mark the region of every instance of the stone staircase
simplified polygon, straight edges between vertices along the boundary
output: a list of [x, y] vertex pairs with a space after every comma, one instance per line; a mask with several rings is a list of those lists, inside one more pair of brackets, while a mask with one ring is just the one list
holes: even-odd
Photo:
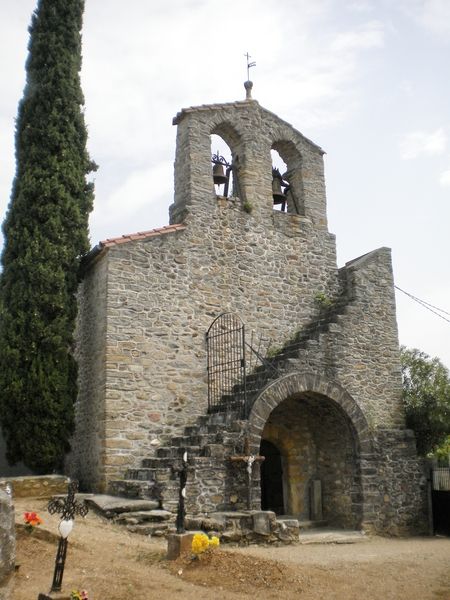
[[[188, 479], [190, 492], [186, 502], [187, 513], [192, 516], [209, 514], [218, 511], [243, 510], [243, 505], [230, 505], [229, 499], [223, 497], [224, 480], [227, 476], [224, 458], [243, 452], [246, 424], [238, 399], [242, 396], [243, 385], [236, 385], [232, 394], [223, 397], [221, 402], [212, 413], [198, 417], [196, 424], [184, 427], [183, 435], [172, 437], [167, 445], [158, 448], [154, 457], [142, 460], [142, 467], [127, 470], [123, 478], [110, 483], [110, 494], [128, 499], [154, 502], [150, 510], [137, 509], [124, 511], [114, 516], [116, 521], [124, 523], [131, 531], [162, 536], [174, 523], [178, 504], [180, 459], [185, 451], [188, 455]], [[342, 322], [351, 310], [351, 302], [343, 295], [340, 300], [321, 312], [319, 316], [300, 331], [271, 357], [266, 359], [246, 377], [247, 403], [245, 417], [258, 394], [267, 384], [285, 374], [310, 366], [314, 368], [314, 361], [321, 360], [321, 369], [332, 376], [334, 367], [331, 361], [327, 365], [325, 348], [330, 339], [340, 335]], [[215, 488], [217, 493], [210, 495]]]
[[[143, 459], [141, 468], [127, 470], [123, 479], [110, 482], [110, 492], [115, 496], [136, 500], [153, 501], [152, 514], [146, 514], [143, 510], [129, 511], [114, 518], [116, 521], [125, 523], [131, 531], [155, 535], [155, 531], [164, 531], [173, 526], [178, 505], [179, 491], [179, 472], [183, 453], [188, 452], [188, 479], [191, 494], [186, 501], [186, 512], [192, 515], [209, 513], [221, 508], [226, 508], [224, 498], [221, 505], [220, 498], [216, 498], [218, 504], [212, 504], [208, 494], [202, 494], [202, 473], [207, 483], [213, 472], [217, 477], [217, 497], [223, 485], [223, 472], [217, 470], [218, 462], [223, 463], [226, 456], [234, 454], [241, 444], [246, 422], [239, 421], [235, 413], [228, 412], [208, 415], [199, 417], [196, 424], [184, 428], [183, 435], [171, 438], [168, 445], [157, 448], [155, 457]], [[166, 512], [169, 516], [164, 515], [164, 522], [155, 519], [155, 509]]]

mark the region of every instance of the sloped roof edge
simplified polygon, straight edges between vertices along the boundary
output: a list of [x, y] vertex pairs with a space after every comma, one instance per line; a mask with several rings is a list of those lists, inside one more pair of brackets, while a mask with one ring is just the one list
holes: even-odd
[[108, 239], [101, 241], [86, 254], [82, 258], [82, 266], [85, 267], [89, 264], [101, 253], [105, 250], [105, 249], [134, 241], [148, 239], [153, 237], [157, 237], [171, 233], [172, 233], [186, 229], [186, 225], [182, 224], [174, 224], [141, 232], [131, 234], [127, 234], [117, 237]]

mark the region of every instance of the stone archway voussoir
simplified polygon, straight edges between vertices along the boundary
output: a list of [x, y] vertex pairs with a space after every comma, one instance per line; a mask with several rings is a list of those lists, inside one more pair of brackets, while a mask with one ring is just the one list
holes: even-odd
[[[288, 397], [304, 392], [312, 392], [325, 396], [338, 404], [352, 423], [360, 443], [363, 443], [365, 449], [370, 451], [373, 446], [367, 422], [360, 408], [352, 397], [341, 385], [318, 374], [297, 372], [288, 374], [272, 382], [264, 388], [256, 399], [250, 412], [248, 426], [252, 436], [261, 436], [264, 426], [272, 411]], [[255, 438], [255, 446], [258, 444]]]

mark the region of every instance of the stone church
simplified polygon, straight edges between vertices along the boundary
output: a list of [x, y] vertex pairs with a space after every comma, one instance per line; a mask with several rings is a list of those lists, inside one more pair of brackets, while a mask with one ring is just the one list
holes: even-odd
[[[248, 81], [246, 100], [184, 109], [172, 121], [177, 127], [174, 192], [169, 226], [103, 241], [84, 258], [78, 326], [79, 397], [77, 405], [77, 428], [67, 468], [85, 490], [159, 499], [164, 507], [175, 512], [178, 496], [176, 468], [184, 451], [188, 456], [187, 509], [190, 514], [256, 509], [337, 526], [395, 533], [415, 529], [424, 519], [424, 482], [412, 432], [405, 428], [391, 258], [389, 248], [380, 248], [337, 268], [335, 238], [328, 230], [322, 149], [252, 98]], [[230, 160], [211, 152], [211, 135], [219, 135], [230, 148]], [[277, 152], [286, 166], [283, 173], [273, 166], [271, 150]]]

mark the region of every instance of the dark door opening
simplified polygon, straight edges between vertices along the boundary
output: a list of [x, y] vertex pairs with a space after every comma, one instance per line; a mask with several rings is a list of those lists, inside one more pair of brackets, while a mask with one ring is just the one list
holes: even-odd
[[282, 465], [280, 452], [276, 446], [270, 442], [262, 439], [260, 449], [260, 454], [265, 457], [261, 467], [261, 510], [272, 510], [279, 515], [284, 513], [283, 485], [282, 476]]
[[432, 496], [433, 520], [433, 526], [435, 534], [450, 536], [450, 491], [434, 491], [433, 489]]

